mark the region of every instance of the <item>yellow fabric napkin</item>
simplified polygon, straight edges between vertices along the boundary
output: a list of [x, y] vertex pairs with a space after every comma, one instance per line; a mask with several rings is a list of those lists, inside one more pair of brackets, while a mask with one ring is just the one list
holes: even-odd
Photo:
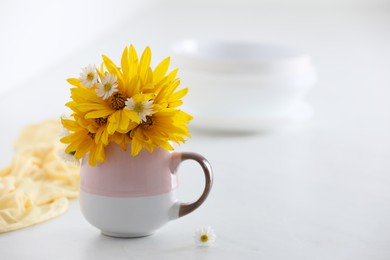
[[16, 149], [12, 164], [0, 171], [0, 233], [6, 232], [22, 228], [48, 220], [61, 214], [68, 208], [68, 198], [75, 198], [78, 196], [79, 174], [79, 168], [76, 164], [64, 161], [60, 154], [65, 148], [59, 141], [59, 136], [61, 132], [61, 125], [59, 120], [50, 120], [37, 124], [28, 126], [23, 129], [15, 145]]

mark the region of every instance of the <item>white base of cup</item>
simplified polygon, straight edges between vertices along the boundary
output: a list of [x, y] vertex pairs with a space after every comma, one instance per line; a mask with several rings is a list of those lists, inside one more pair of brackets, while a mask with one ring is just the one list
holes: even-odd
[[152, 235], [155, 232], [149, 233], [118, 233], [108, 232], [102, 231], [101, 233], [106, 236], [118, 238], [140, 238]]
[[100, 230], [105, 235], [113, 237], [129, 238], [142, 237], [150, 235], [171, 220], [178, 217], [179, 205], [176, 199], [176, 190], [156, 196], [132, 197], [112, 197], [93, 194], [80, 190], [79, 200], [82, 213], [88, 222]]

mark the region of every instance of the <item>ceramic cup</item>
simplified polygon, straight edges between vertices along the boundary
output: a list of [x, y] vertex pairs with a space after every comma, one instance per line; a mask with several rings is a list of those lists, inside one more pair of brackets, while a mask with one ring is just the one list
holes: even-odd
[[[198, 208], [206, 199], [212, 186], [212, 172], [210, 164], [204, 157], [196, 153], [178, 152], [170, 152], [160, 148], [156, 149], [151, 153], [143, 149], [136, 157], [130, 156], [129, 151], [124, 151], [115, 144], [109, 144], [106, 149], [106, 161], [93, 167], [89, 165], [86, 159], [82, 161], [81, 168], [80, 196], [79, 197], [81, 209], [84, 216], [91, 224], [101, 230], [103, 234], [116, 237], [139, 237], [146, 236], [151, 234], [168, 222], [188, 214]], [[194, 203], [182, 203], [178, 201], [176, 190], [178, 186], [177, 175], [178, 166], [183, 161], [189, 159], [193, 160], [201, 165], [205, 178], [205, 186], [202, 194]]]

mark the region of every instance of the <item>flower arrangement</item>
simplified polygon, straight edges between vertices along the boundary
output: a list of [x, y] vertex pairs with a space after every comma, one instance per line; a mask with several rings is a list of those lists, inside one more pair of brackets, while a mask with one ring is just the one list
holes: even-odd
[[178, 70], [176, 69], [168, 73], [170, 58], [166, 58], [152, 70], [150, 66], [152, 54], [150, 48], [146, 47], [139, 60], [135, 48], [131, 45], [124, 49], [121, 60], [121, 67], [116, 66], [113, 61], [106, 56], [102, 55], [103, 61], [99, 69], [92, 65], [83, 68], [79, 78], [71, 78], [67, 80], [72, 86], [71, 91], [71, 101], [65, 105], [73, 111], [70, 117], [61, 119], [62, 125], [69, 132], [59, 140], [67, 145], [65, 152], [72, 155], [78, 160], [89, 153], [88, 163], [93, 166], [98, 162], [105, 162], [105, 148], [109, 143], [114, 142], [126, 150], [131, 143], [131, 156], [135, 156], [144, 148], [150, 152], [159, 147], [169, 150], [174, 150], [170, 142], [185, 143], [185, 137], [190, 137], [187, 125], [193, 117], [178, 108], [183, 104], [182, 99], [188, 92], [187, 88], [177, 90], [180, 80], [176, 77]]

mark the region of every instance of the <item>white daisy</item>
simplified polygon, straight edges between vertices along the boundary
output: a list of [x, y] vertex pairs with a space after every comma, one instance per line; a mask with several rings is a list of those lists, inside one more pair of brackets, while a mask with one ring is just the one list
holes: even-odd
[[208, 227], [202, 227], [200, 228], [195, 232], [194, 239], [198, 246], [209, 246], [213, 245], [216, 239], [216, 235], [214, 231], [211, 227], [207, 226]]
[[60, 157], [66, 162], [72, 163], [76, 165], [76, 166], [80, 166], [80, 161], [74, 158], [74, 154], [70, 153], [65, 153], [65, 151], [60, 151], [59, 154]]
[[153, 101], [149, 101], [135, 102], [133, 98], [128, 98], [125, 103], [127, 109], [131, 110], [135, 112], [136, 112], [139, 117], [141, 122], [146, 122], [147, 120], [147, 118], [145, 118], [153, 113]]
[[98, 96], [103, 98], [101, 99], [105, 100], [108, 99], [112, 94], [118, 91], [117, 88], [118, 86], [117, 82], [117, 78], [116, 76], [109, 73], [106, 73], [104, 77], [101, 79], [101, 83], [97, 83], [97, 89], [96, 91]]
[[81, 84], [89, 88], [93, 86], [97, 83], [98, 79], [98, 74], [97, 74], [95, 65], [89, 65], [86, 67], [82, 68], [82, 73], [81, 71], [79, 79], [81, 83]]

